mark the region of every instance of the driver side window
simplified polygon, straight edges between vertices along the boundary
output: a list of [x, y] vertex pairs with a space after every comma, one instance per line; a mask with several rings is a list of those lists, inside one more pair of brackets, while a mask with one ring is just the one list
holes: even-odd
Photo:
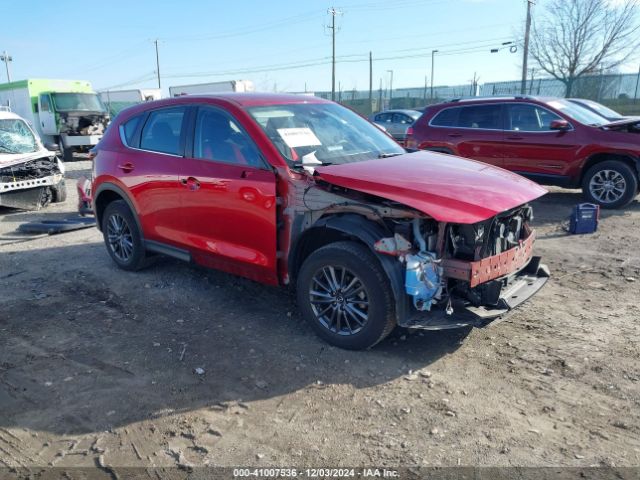
[[222, 111], [214, 108], [206, 107], [200, 107], [197, 112], [194, 135], [193, 154], [194, 158], [202, 159], [225, 163], [249, 166], [260, 168], [264, 166], [262, 158], [254, 143], [248, 135], [235, 121]]

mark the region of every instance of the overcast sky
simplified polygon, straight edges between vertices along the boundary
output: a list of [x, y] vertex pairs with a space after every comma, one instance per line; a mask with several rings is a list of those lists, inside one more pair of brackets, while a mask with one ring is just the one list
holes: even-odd
[[[347, 0], [343, 2], [319, 0], [224, 1], [220, 0], [113, 0], [97, 3], [84, 0], [23, 0], [4, 2], [0, 38], [0, 51], [6, 50], [14, 57], [11, 66], [13, 79], [36, 78], [82, 79], [91, 81], [96, 89], [156, 87], [154, 39], [159, 38], [161, 86], [238, 79], [252, 79], [259, 90], [304, 91], [330, 90], [331, 84], [331, 57], [330, 16], [326, 11], [334, 4], [341, 13], [336, 16], [337, 79], [343, 90], [368, 89], [369, 79], [368, 52], [373, 51], [373, 88], [388, 87], [393, 69], [393, 88], [425, 85], [425, 76], [431, 77], [431, 50], [438, 49], [435, 59], [435, 85], [467, 84], [477, 73], [481, 82], [519, 79], [522, 51], [512, 53], [501, 43], [520, 40], [526, 11], [526, 0]], [[538, 0], [533, 13], [542, 8], [546, 0]], [[0, 82], [6, 81], [5, 69], [0, 67]], [[490, 53], [491, 48], [499, 48], [499, 53]]]

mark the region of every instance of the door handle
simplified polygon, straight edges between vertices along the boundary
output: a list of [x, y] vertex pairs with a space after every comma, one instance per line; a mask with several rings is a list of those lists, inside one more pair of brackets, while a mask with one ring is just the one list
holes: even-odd
[[462, 136], [462, 134], [460, 133], [451, 133], [447, 135], [450, 137], [457, 138]]
[[505, 138], [508, 140], [522, 140], [523, 138], [522, 136], [518, 136], [514, 135], [515, 136], [509, 136]]
[[192, 177], [189, 177], [185, 178], [181, 178], [180, 181], [183, 185], [187, 187], [190, 191], [195, 191], [199, 189], [200, 187], [200, 183], [196, 178]]
[[128, 173], [134, 170], [134, 164], [130, 163], [132, 162], [126, 162], [128, 163], [118, 165], [117, 168], [121, 169], [123, 172]]

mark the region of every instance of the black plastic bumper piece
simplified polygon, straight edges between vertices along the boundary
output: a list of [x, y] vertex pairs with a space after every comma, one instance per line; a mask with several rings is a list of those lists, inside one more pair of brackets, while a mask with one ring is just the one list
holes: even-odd
[[428, 330], [439, 330], [469, 327], [481, 327], [492, 321], [505, 316], [514, 309], [537, 293], [546, 283], [550, 276], [548, 266], [539, 263], [539, 257], [534, 257], [528, 266], [520, 272], [502, 291], [496, 306], [487, 306], [475, 307], [468, 303], [461, 300], [451, 302], [453, 311], [449, 316], [444, 309], [439, 308], [423, 312], [414, 311], [403, 323], [399, 324], [401, 327]]

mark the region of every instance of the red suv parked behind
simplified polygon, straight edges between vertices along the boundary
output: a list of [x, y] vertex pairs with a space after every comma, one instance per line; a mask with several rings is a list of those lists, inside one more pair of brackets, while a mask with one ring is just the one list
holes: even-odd
[[597, 114], [565, 99], [529, 97], [467, 99], [430, 106], [413, 127], [412, 134], [407, 141], [407, 147], [448, 153], [474, 159], [510, 170], [543, 184], [574, 188], [581, 187], [587, 200], [607, 208], [618, 208], [629, 204], [638, 193], [638, 176], [640, 169], [640, 118], [611, 122]]
[[347, 108], [321, 99], [290, 95], [227, 94], [203, 97], [187, 96], [142, 104], [125, 110], [114, 120], [98, 146], [94, 160], [93, 207], [109, 254], [119, 267], [131, 271], [145, 266], [148, 255], [164, 254], [274, 285], [296, 285], [299, 309], [320, 336], [340, 348], [368, 348], [381, 340], [396, 326], [435, 329], [477, 325], [506, 313], [534, 294], [547, 281], [548, 271], [532, 253], [535, 234], [529, 224], [532, 212], [526, 203], [544, 194], [546, 190], [520, 176], [473, 161], [430, 152], [408, 154], [383, 132]]

